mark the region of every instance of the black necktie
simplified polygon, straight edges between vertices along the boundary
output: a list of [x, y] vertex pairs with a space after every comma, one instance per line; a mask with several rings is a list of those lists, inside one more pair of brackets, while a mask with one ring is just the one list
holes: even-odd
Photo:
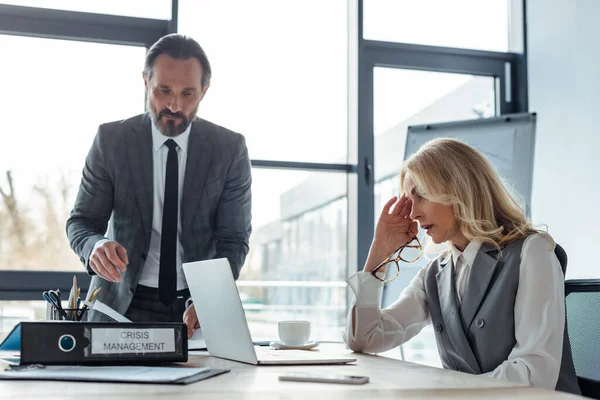
[[178, 218], [178, 168], [177, 145], [174, 140], [170, 139], [164, 143], [169, 148], [166, 166], [165, 185], [161, 238], [159, 284], [159, 300], [167, 307], [173, 303], [176, 297], [176, 283], [177, 285], [176, 266], [177, 236]]

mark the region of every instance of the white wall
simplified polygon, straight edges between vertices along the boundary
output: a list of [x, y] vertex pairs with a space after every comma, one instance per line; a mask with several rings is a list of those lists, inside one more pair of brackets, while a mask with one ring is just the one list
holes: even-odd
[[527, 0], [529, 72], [529, 110], [538, 113], [537, 138], [535, 153], [532, 207], [532, 219], [535, 224], [547, 224], [552, 235], [567, 251], [569, 258], [567, 278], [600, 278], [600, 261], [597, 254], [600, 247], [600, 0]]

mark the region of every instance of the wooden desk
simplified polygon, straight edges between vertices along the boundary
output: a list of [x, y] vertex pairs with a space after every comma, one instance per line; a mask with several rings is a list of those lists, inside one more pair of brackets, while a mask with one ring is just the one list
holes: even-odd
[[[255, 366], [199, 355], [190, 356], [187, 366], [208, 366], [216, 368], [230, 368], [231, 372], [189, 385], [157, 385], [57, 382], [0, 381], [0, 397], [8, 399], [40, 400], [65, 399], [91, 400], [95, 399], [112, 400], [137, 400], [160, 399], [190, 400], [195, 399], [294, 399], [325, 400], [346, 399], [353, 400], [374, 398], [383, 400], [392, 399], [519, 399], [576, 399], [580, 397], [558, 392], [520, 386], [509, 382], [410, 363], [383, 357], [360, 354], [353, 354], [358, 359], [355, 364], [336, 366]], [[308, 371], [314, 373], [327, 373], [365, 375], [370, 377], [370, 383], [363, 385], [353, 385], [291, 382], [279, 382], [278, 374], [294, 371]], [[339, 354], [352, 354], [343, 344], [322, 344], [319, 351]]]

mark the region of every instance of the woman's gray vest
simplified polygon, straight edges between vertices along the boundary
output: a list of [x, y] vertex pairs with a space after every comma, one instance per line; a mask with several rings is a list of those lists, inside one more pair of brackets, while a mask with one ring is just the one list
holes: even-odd
[[[516, 343], [515, 335], [514, 306], [519, 283], [520, 259], [524, 238], [503, 246], [500, 253], [494, 246], [484, 243], [473, 262], [466, 290], [459, 308], [456, 295], [453, 262], [451, 257], [440, 257], [432, 262], [425, 275], [425, 290], [440, 356], [444, 368], [476, 374], [490, 372], [506, 360]], [[556, 390], [580, 394], [572, 359], [565, 321], [562, 361]]]

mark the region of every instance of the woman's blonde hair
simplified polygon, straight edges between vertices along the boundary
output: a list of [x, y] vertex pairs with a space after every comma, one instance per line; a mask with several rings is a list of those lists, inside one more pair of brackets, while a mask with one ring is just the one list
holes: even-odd
[[534, 233], [538, 232], [527, 219], [514, 193], [503, 184], [499, 176], [492, 165], [480, 151], [458, 140], [447, 138], [431, 140], [425, 144], [404, 163], [400, 174], [402, 191], [404, 192], [404, 179], [408, 173], [415, 185], [414, 189], [418, 195], [430, 201], [452, 206], [461, 233], [470, 241], [475, 240], [489, 243], [497, 247], [517, 239], [524, 238]]

